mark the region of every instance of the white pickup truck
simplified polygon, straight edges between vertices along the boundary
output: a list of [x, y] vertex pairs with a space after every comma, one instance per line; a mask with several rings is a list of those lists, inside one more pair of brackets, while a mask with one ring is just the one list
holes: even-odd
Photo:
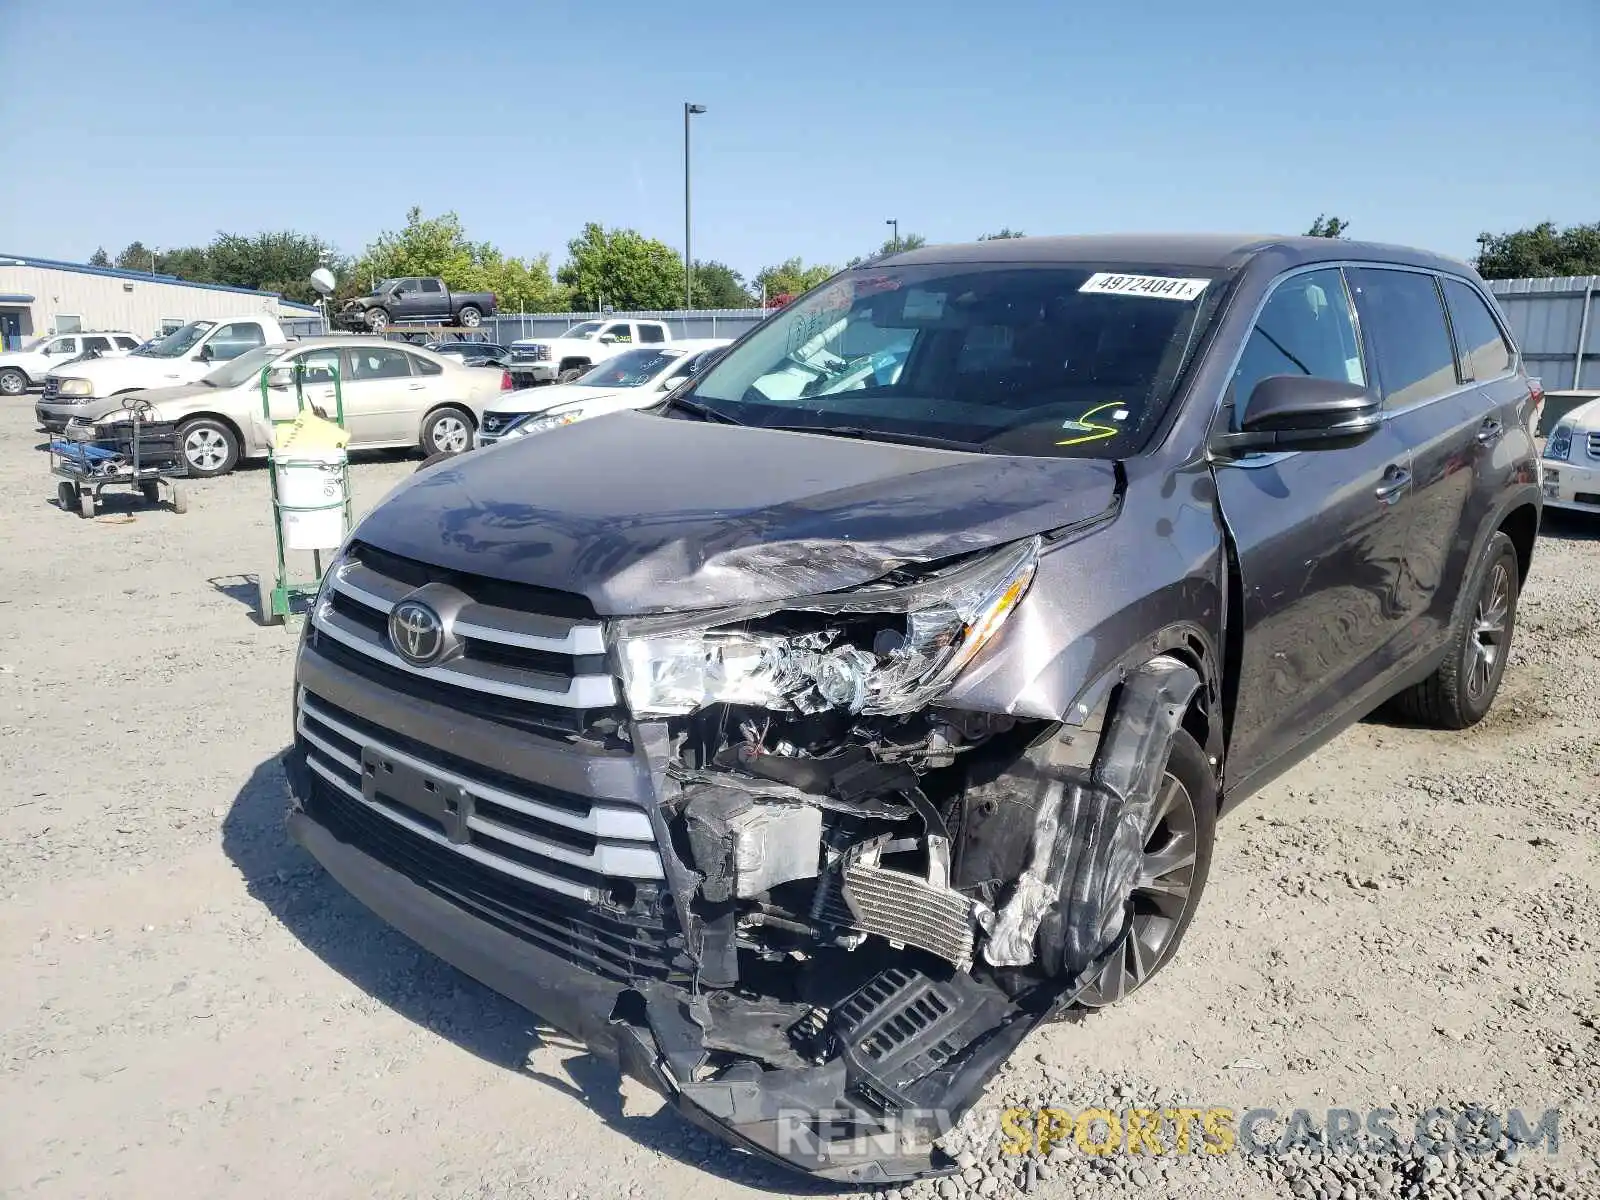
[[569, 383], [596, 365], [623, 351], [639, 347], [671, 343], [674, 339], [665, 322], [649, 320], [606, 319], [581, 322], [557, 337], [520, 339], [511, 343], [509, 369], [516, 387], [521, 388], [548, 383]]
[[198, 320], [185, 325], [151, 345], [120, 357], [92, 359], [64, 365], [46, 375], [43, 395], [35, 411], [41, 425], [50, 430], [61, 430], [81, 406], [91, 400], [144, 389], [170, 387], [195, 382], [223, 363], [258, 347], [288, 341], [283, 330], [272, 316], [263, 313], [212, 320]]

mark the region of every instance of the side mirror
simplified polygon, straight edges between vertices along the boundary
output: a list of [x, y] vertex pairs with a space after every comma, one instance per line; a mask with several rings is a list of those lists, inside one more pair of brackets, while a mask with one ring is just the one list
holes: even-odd
[[616, 344], [617, 338], [615, 334], [607, 333], [602, 335], [598, 338], [599, 344]]
[[212, 345], [208, 344], [201, 347], [195, 359], [203, 362], [209, 362], [213, 360], [214, 356]]
[[293, 384], [294, 372], [293, 367], [276, 367], [270, 369], [268, 375], [268, 387], [275, 389], [288, 389]]
[[1360, 445], [1382, 427], [1381, 401], [1364, 386], [1344, 381], [1294, 375], [1278, 375], [1260, 380], [1246, 401], [1237, 432], [1223, 432], [1210, 439], [1213, 450], [1229, 454], [1297, 450], [1338, 449]]

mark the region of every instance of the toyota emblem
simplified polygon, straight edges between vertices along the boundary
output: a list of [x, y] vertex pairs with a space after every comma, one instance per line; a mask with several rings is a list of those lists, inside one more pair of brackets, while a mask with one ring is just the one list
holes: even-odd
[[439, 614], [426, 604], [416, 600], [405, 600], [395, 606], [389, 617], [388, 632], [390, 640], [397, 652], [411, 665], [420, 667], [430, 665], [441, 657], [446, 644], [446, 630]]

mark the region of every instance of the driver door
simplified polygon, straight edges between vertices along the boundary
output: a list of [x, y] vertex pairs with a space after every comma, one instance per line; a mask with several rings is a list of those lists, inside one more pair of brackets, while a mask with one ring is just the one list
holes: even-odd
[[[1243, 636], [1229, 763], [1230, 789], [1288, 755], [1309, 750], [1388, 674], [1406, 618], [1404, 567], [1410, 495], [1411, 454], [1388, 423], [1361, 445], [1339, 449], [1250, 455], [1213, 462], [1219, 505], [1236, 548], [1240, 584], [1233, 602], [1242, 606]], [[1376, 386], [1342, 270], [1334, 266], [1290, 275], [1278, 282], [1257, 318], [1237, 366], [1222, 418], [1237, 429], [1236, 412], [1262, 377], [1297, 374]]]

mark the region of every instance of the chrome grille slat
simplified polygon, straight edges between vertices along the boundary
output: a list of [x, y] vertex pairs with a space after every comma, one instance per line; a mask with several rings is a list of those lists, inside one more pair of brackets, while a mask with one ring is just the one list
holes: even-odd
[[553, 891], [590, 903], [600, 903], [603, 897], [600, 889], [534, 870], [483, 851], [474, 846], [455, 844], [440, 834], [385, 807], [366, 803], [359, 789], [313, 755], [308, 755], [306, 760], [308, 767], [329, 784], [365, 806], [368, 810], [379, 813], [411, 833], [493, 869], [548, 890]]
[[518, 680], [556, 678], [511, 667], [462, 659], [439, 666], [415, 667], [388, 648], [386, 637], [338, 614], [325, 597], [317, 606], [311, 622], [319, 632], [390, 667], [434, 681], [473, 690], [557, 707], [600, 709], [617, 704], [616, 683], [610, 675], [575, 675], [566, 680], [565, 690], [531, 685]]
[[[327, 713], [316, 704], [313, 696], [302, 691], [300, 703], [301, 717], [297, 728], [307, 734], [304, 718], [308, 717], [354, 745], [370, 745], [386, 755], [450, 784], [462, 787], [493, 803], [549, 823], [601, 838], [617, 841], [631, 841], [654, 845], [654, 835], [647, 815], [641, 810], [591, 802], [587, 813], [581, 815], [519, 796], [438, 765], [430, 763], [377, 739], [369, 737]], [[359, 762], [347, 758], [344, 765], [359, 773]]]
[[1587, 436], [1587, 450], [1590, 457], [1596, 459], [1600, 459], [1600, 433], [1589, 433]]

